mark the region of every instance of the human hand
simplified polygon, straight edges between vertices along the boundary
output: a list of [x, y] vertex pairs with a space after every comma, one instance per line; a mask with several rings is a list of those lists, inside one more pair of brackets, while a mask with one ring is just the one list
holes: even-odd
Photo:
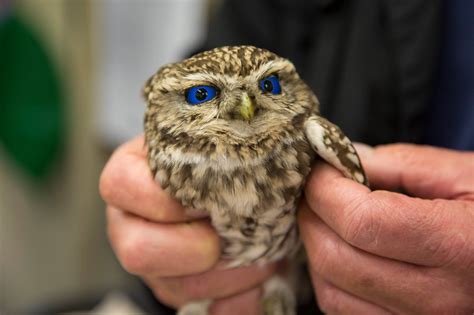
[[215, 300], [209, 312], [214, 315], [259, 314], [261, 290], [260, 285], [275, 272], [275, 265], [245, 267], [227, 270], [220, 269], [218, 261], [220, 253], [219, 238], [211, 226], [207, 218], [194, 218], [187, 215], [180, 203], [165, 193], [153, 179], [147, 163], [143, 136], [139, 136], [117, 149], [105, 167], [100, 180], [100, 192], [107, 205], [107, 217], [109, 237], [115, 252], [125, 270], [142, 278], [152, 290], [157, 298], [166, 305], [176, 308], [191, 301], [210, 298]]
[[[305, 190], [306, 199], [299, 212], [299, 224], [303, 241], [308, 253], [310, 270], [318, 301], [322, 310], [330, 314], [473, 314], [474, 310], [474, 154], [414, 145], [397, 144], [377, 147], [373, 149], [360, 147], [362, 161], [372, 186], [379, 190], [371, 191], [367, 188], [343, 177], [338, 171], [322, 163], [313, 170]], [[408, 194], [395, 193], [401, 190]]]

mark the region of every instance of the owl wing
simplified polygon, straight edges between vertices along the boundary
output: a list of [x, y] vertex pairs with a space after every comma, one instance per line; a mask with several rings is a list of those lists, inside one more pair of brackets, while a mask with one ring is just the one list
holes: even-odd
[[354, 180], [357, 182], [368, 186], [368, 180], [363, 168], [359, 157], [354, 147], [348, 137], [345, 136], [338, 126], [337, 126], [320, 116], [312, 115], [307, 120], [305, 123], [305, 133], [312, 147], [317, 154], [330, 164], [342, 172], [345, 176]]

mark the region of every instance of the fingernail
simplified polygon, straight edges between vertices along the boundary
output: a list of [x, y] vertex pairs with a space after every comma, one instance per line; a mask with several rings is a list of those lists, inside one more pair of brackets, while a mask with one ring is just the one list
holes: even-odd
[[370, 157], [373, 153], [374, 150], [373, 147], [363, 143], [362, 143], [357, 142], [353, 143], [355, 148], [361, 159], [366, 159]]

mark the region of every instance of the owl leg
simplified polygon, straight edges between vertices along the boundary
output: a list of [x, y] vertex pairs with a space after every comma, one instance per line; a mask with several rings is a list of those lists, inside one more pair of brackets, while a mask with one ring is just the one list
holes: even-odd
[[345, 176], [354, 180], [357, 182], [368, 186], [368, 180], [363, 168], [359, 157], [351, 142], [343, 133], [338, 126], [319, 116], [314, 115], [314, 116], [309, 117], [305, 123], [305, 133], [312, 147], [317, 154], [330, 164], [342, 172]]
[[263, 288], [264, 290], [263, 295], [262, 306], [264, 315], [296, 315], [296, 299], [295, 294], [286, 280], [279, 276], [274, 276], [266, 281]]
[[189, 303], [183, 306], [178, 310], [177, 315], [208, 315], [208, 309], [212, 302], [211, 300], [199, 300], [201, 301], [197, 301]]

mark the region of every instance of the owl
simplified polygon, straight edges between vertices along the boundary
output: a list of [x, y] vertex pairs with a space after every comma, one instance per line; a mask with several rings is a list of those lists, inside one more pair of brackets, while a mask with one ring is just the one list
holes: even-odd
[[[149, 166], [155, 178], [163, 189], [180, 201], [188, 211], [206, 211], [221, 240], [222, 259], [228, 261], [228, 268], [256, 263], [263, 264], [291, 257], [300, 246], [295, 213], [302, 190], [312, 165], [320, 157], [338, 169], [346, 176], [362, 184], [367, 184], [367, 179], [359, 158], [351, 142], [338, 127], [319, 115], [319, 104], [315, 95], [299, 76], [294, 66], [290, 61], [267, 50], [251, 46], [227, 46], [200, 53], [180, 62], [163, 66], [147, 82], [143, 90], [147, 105], [144, 124]], [[295, 315], [296, 297], [288, 279], [275, 276], [264, 283], [262, 305], [265, 315]], [[205, 315], [212, 301], [203, 300], [191, 303], [178, 310], [178, 315]]]

